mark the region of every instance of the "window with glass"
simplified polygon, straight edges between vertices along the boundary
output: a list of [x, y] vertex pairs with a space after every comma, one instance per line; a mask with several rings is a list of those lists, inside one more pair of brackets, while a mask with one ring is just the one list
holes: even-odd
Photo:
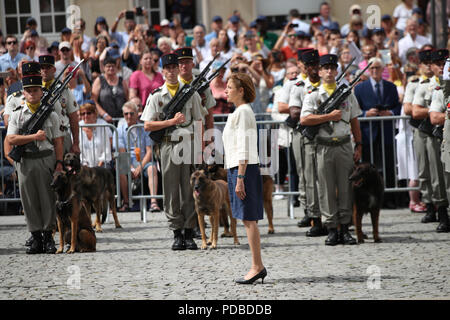
[[6, 34], [23, 34], [26, 29], [26, 20], [31, 17], [34, 17], [38, 23], [38, 32], [45, 34], [55, 34], [60, 32], [66, 25], [67, 14], [66, 9], [68, 4], [68, 0], [9, 0], [5, 1], [1, 1], [3, 9], [1, 7], [4, 17], [4, 21], [1, 22], [4, 25]]
[[[165, 18], [165, 1], [163, 0], [135, 0], [135, 7], [143, 7], [148, 11], [149, 15], [149, 23], [153, 25], [154, 24], [159, 24], [161, 20]], [[138, 18], [138, 23], [143, 23], [143, 20], [139, 21], [140, 18]]]

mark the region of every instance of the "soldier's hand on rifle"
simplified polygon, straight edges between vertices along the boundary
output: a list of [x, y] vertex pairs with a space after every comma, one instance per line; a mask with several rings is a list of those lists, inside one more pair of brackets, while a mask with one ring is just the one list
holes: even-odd
[[340, 110], [333, 110], [329, 115], [330, 119], [328, 120], [333, 121], [340, 121], [342, 117], [342, 111]]
[[36, 141], [44, 141], [46, 139], [46, 135], [45, 131], [41, 130], [38, 130], [34, 135]]
[[179, 112], [177, 113], [176, 113], [173, 119], [174, 119], [174, 124], [176, 125], [184, 123], [186, 121], [185, 119], [185, 115], [183, 113]]

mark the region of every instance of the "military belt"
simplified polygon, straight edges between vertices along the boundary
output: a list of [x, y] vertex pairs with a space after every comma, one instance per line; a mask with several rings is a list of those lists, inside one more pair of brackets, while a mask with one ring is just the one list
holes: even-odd
[[54, 151], [49, 149], [48, 150], [44, 150], [36, 152], [24, 152], [23, 157], [24, 158], [31, 159], [35, 159], [44, 158], [49, 156], [53, 154]]
[[321, 145], [330, 146], [339, 146], [347, 143], [351, 140], [349, 134], [348, 136], [336, 137], [325, 138], [325, 137], [316, 136], [316, 143]]

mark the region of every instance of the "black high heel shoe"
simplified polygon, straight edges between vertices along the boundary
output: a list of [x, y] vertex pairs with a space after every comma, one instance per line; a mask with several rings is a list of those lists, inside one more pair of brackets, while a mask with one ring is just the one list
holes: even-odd
[[266, 268], [262, 268], [264, 269], [259, 272], [259, 273], [250, 279], [247, 280], [243, 278], [239, 279], [236, 279], [235, 282], [239, 284], [251, 284], [260, 278], [261, 278], [263, 284], [264, 279], [267, 275], [267, 271]]

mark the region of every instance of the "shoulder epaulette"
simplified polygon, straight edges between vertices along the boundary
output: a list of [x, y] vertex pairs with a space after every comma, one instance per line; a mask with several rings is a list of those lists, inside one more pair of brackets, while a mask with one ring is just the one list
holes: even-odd
[[420, 78], [418, 77], [409, 81], [410, 82], [415, 82], [413, 83], [419, 82]]
[[440, 90], [443, 88], [439, 86], [437, 86], [436, 85], [435, 90]]
[[305, 84], [304, 81], [301, 80], [295, 83], [295, 84], [297, 87], [302, 86], [306, 85]]
[[429, 83], [430, 81], [430, 79], [425, 79], [420, 82], [421, 83]]
[[318, 90], [318, 89], [319, 88], [315, 87], [312, 89], [308, 90], [308, 94], [314, 92]]
[[153, 93], [151, 93], [152, 95], [162, 90], [162, 87], [160, 87], [158, 88], [151, 92]]
[[17, 91], [11, 94], [15, 97], [20, 97], [22, 95], [22, 91]]
[[16, 106], [13, 110], [13, 112], [14, 112], [22, 108], [22, 105], [18, 105], [20, 106]]

